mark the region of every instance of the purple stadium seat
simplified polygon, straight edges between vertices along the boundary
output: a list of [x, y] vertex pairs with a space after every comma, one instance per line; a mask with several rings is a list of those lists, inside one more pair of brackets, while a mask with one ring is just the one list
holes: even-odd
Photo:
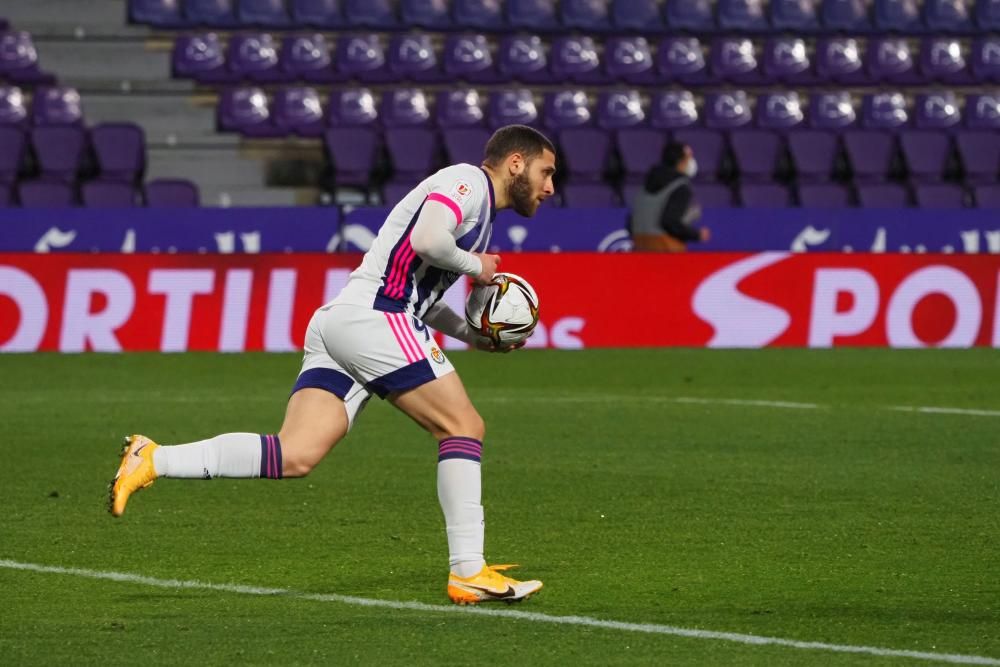
[[531, 91], [525, 88], [494, 91], [490, 96], [489, 115], [489, 126], [494, 129], [511, 124], [522, 124], [535, 127], [539, 125], [539, 113]]
[[387, 206], [393, 206], [401, 200], [423, 180], [421, 177], [413, 176], [408, 177], [404, 176], [385, 183], [382, 187], [382, 201]]
[[979, 185], [975, 187], [974, 192], [975, 203], [978, 208], [986, 208], [995, 209], [1000, 208], [1000, 185], [995, 184], [989, 184]]
[[5, 78], [14, 83], [35, 84], [50, 84], [55, 82], [54, 77], [40, 69], [38, 54], [30, 34], [23, 31], [0, 32], [0, 80]]
[[696, 176], [696, 181], [711, 181], [715, 180], [725, 153], [725, 146], [724, 137], [721, 132], [698, 128], [685, 128], [674, 131], [674, 139], [691, 147], [699, 166], [698, 172]]
[[380, 115], [384, 127], [426, 127], [431, 125], [431, 119], [428, 101], [424, 92], [419, 89], [396, 89], [387, 91], [383, 94]]
[[551, 83], [552, 77], [548, 68], [548, 59], [546, 53], [546, 45], [538, 35], [507, 35], [501, 40], [498, 50], [498, 70], [502, 78], [527, 83]]
[[453, 13], [456, 26], [466, 29], [481, 30], [497, 32], [506, 30], [506, 22], [503, 11], [503, 3], [499, 0], [453, 0]]
[[0, 209], [14, 206], [13, 188], [11, 184], [0, 182]]
[[556, 11], [556, 3], [549, 0], [507, 0], [507, 21], [512, 28], [536, 31], [550, 31], [559, 29], [560, 27]]
[[257, 26], [267, 28], [283, 28], [291, 26], [291, 20], [284, 0], [238, 0], [237, 9], [237, 21], [245, 26]]
[[702, 84], [711, 81], [709, 74], [701, 42], [696, 37], [666, 37], [660, 43], [657, 50], [656, 59], [657, 69], [661, 77], [668, 81], [676, 81], [687, 84]]
[[456, 127], [442, 130], [444, 145], [449, 164], [462, 163], [477, 165], [482, 162], [485, 146], [491, 135], [489, 130], [481, 127]]
[[783, 143], [780, 136], [776, 133], [768, 130], [752, 129], [741, 129], [730, 132], [730, 143], [741, 178], [745, 183], [766, 182], [771, 181], [778, 162], [779, 155], [783, 149]]
[[750, 208], [786, 208], [792, 205], [791, 193], [786, 186], [773, 183], [740, 183], [739, 188], [739, 198], [743, 207]]
[[611, 138], [609, 133], [604, 130], [595, 127], [583, 126], [562, 129], [559, 133], [559, 141], [561, 152], [570, 175], [570, 180], [576, 183], [587, 182], [598, 182], [602, 181], [602, 175], [611, 153]]
[[908, 34], [922, 31], [923, 26], [920, 15], [920, 6], [918, 0], [874, 0], [874, 27], [881, 31], [894, 32]]
[[547, 128], [558, 130], [571, 127], [577, 127], [592, 124], [593, 120], [586, 93], [580, 90], [565, 90], [561, 91], [545, 93], [544, 112], [543, 122]]
[[399, 5], [402, 24], [409, 27], [417, 27], [437, 31], [450, 29], [453, 25], [449, 13], [449, 5], [448, 0], [401, 0]]
[[71, 126], [44, 126], [34, 127], [31, 131], [31, 142], [41, 173], [42, 179], [69, 182], [74, 181], [81, 164], [87, 146], [86, 133], [82, 127], [69, 125]]
[[805, 42], [802, 38], [786, 37], [770, 38], [764, 45], [761, 71], [765, 80], [772, 82], [779, 82], [795, 85], [807, 85], [820, 82], [818, 78], [814, 72]]
[[965, 192], [960, 186], [952, 184], [934, 183], [936, 184], [917, 184], [914, 188], [915, 199], [918, 207], [936, 209], [948, 209], [963, 208], [965, 204]]
[[370, 90], [362, 88], [331, 91], [328, 106], [328, 121], [330, 126], [358, 127], [373, 126], [378, 122], [378, 111], [375, 98]]
[[697, 125], [699, 121], [698, 109], [695, 103], [693, 94], [689, 91], [662, 91], [654, 95], [651, 104], [651, 123], [654, 128], [672, 130]]
[[924, 0], [924, 21], [929, 30], [937, 32], [967, 32], [973, 28], [972, 20], [965, 0]]
[[857, 40], [853, 38], [841, 37], [828, 37], [817, 40], [815, 55], [815, 64], [817, 75], [821, 80], [850, 85], [863, 84], [868, 82], [868, 77], [864, 69], [862, 57]]
[[837, 135], [831, 131], [816, 129], [803, 129], [790, 132], [788, 136], [788, 144], [797, 175], [800, 182], [813, 182], [818, 183], [830, 180], [838, 152], [838, 142]]
[[857, 125], [857, 115], [849, 92], [834, 92], [813, 93], [810, 95], [809, 112], [810, 126], [814, 128], [837, 131]]
[[132, 208], [139, 205], [136, 191], [131, 184], [115, 181], [96, 180], [84, 183], [81, 188], [83, 205], [87, 207], [106, 208]]
[[616, 131], [616, 144], [626, 176], [626, 181], [639, 182], [651, 168], [660, 163], [667, 136], [662, 130], [648, 128], [627, 128]]
[[239, 77], [228, 69], [226, 63], [225, 48], [217, 34], [212, 33], [179, 36], [175, 41], [172, 54], [172, 76], [180, 78], [193, 78], [202, 83], [214, 83], [234, 81]]
[[757, 125], [766, 129], [784, 131], [803, 126], [804, 120], [804, 115], [800, 98], [795, 91], [776, 93], [767, 93], [758, 96], [756, 106]]
[[388, 91], [383, 95], [382, 108], [380, 115], [385, 126], [384, 137], [395, 171], [395, 178], [406, 180], [421, 179], [431, 172], [436, 163], [440, 148], [436, 132], [431, 125], [431, 119], [427, 100], [423, 91], [416, 89], [396, 89]]
[[399, 27], [394, 4], [391, 0], [342, 0], [342, 7], [346, 25], [352, 27], [359, 27], [380, 30], [387, 30]]
[[322, 135], [324, 130], [324, 114], [319, 95], [315, 89], [310, 87], [292, 87], [276, 91], [271, 105], [274, 125], [283, 134], [296, 134], [303, 137], [318, 137]]
[[1000, 134], [995, 131], [961, 131], [956, 134], [956, 143], [964, 170], [966, 182], [972, 184], [984, 184], [997, 182], [997, 176], [1000, 169]]
[[344, 125], [327, 130], [324, 136], [324, 145], [329, 159], [333, 167], [335, 183], [367, 189], [370, 185], [370, 176], [375, 164], [380, 145], [378, 131], [372, 126], [354, 126]]
[[158, 179], [146, 183], [144, 190], [147, 207], [164, 208], [180, 208], [197, 207], [199, 203], [199, 192], [194, 183], [181, 179]]
[[987, 31], [1000, 31], [1000, 0], [977, 0], [975, 4], [975, 10], [974, 12], [976, 24], [980, 30]]
[[274, 137], [282, 134], [272, 122], [269, 100], [263, 90], [255, 88], [240, 88], [223, 90], [220, 94], [217, 116], [218, 127], [221, 131], [238, 132], [245, 136], [258, 137]]
[[869, 13], [871, 0], [822, 0], [821, 13], [821, 18], [824, 28], [828, 30], [843, 31], [850, 33], [865, 32], [871, 28]]
[[951, 147], [950, 137], [945, 132], [926, 130], [905, 130], [900, 133], [900, 146], [912, 180], [919, 182], [934, 182], [941, 181]]
[[478, 91], [471, 89], [460, 89], [439, 92], [437, 96], [435, 118], [439, 128], [464, 128], [475, 127], [480, 128], [485, 126], [485, 115], [483, 107], [483, 100]]
[[0, 183], [5, 185], [15, 181], [27, 148], [27, 139], [24, 132], [20, 127], [0, 125]]
[[560, 0], [559, 5], [562, 25], [568, 28], [588, 32], [603, 32], [611, 29], [611, 20], [608, 0]]
[[181, 0], [129, 0], [128, 5], [129, 22], [148, 25], [158, 28], [175, 28], [184, 27], [186, 23], [181, 12]]
[[657, 33], [663, 31], [665, 27], [658, 3], [654, 0], [611, 0], [611, 9], [612, 23], [618, 31], [629, 32]]
[[866, 94], [862, 99], [862, 110], [861, 121], [863, 128], [892, 131], [903, 128], [909, 124], [909, 115], [906, 108], [906, 101], [903, 95], [897, 92], [884, 92], [880, 93]]
[[922, 129], [937, 130], [953, 130], [959, 127], [962, 119], [957, 98], [954, 92], [948, 91], [939, 91], [937, 92], [923, 93], [916, 95], [914, 106], [915, 127]]
[[848, 158], [853, 170], [855, 180], [861, 182], [879, 182], [886, 179], [896, 150], [895, 138], [891, 133], [878, 130], [863, 130], [851, 129], [842, 134]]
[[604, 62], [607, 73], [611, 79], [622, 81], [633, 84], [653, 84], [659, 82], [659, 77], [656, 72], [652, 54], [647, 40], [643, 37], [610, 37], [605, 42]]
[[228, 48], [227, 64], [231, 72], [239, 79], [247, 79], [257, 82], [271, 82], [288, 80], [288, 72], [279, 67], [279, 43], [269, 34], [259, 34], [246, 33], [231, 36]]
[[330, 45], [322, 34], [294, 35], [286, 37], [283, 41], [280, 60], [282, 69], [286, 72], [289, 80], [302, 80], [315, 83], [331, 83], [342, 79], [341, 75], [334, 68]]
[[772, 26], [777, 30], [798, 31], [816, 31], [819, 27], [818, 12], [819, 0], [771, 0], [770, 5]]
[[971, 69], [976, 82], [1000, 82], [1000, 38], [992, 37], [983, 37], [973, 40], [971, 51]]
[[560, 82], [573, 82], [585, 84], [600, 84], [608, 81], [608, 76], [602, 67], [596, 44], [590, 36], [562, 36], [553, 40], [551, 50], [551, 70], [554, 78]]
[[902, 185], [887, 183], [879, 183], [877, 184], [859, 184], [856, 189], [859, 207], [868, 208], [904, 208], [910, 206], [910, 197], [908, 189]]
[[102, 180], [131, 182], [140, 177], [145, 168], [145, 136], [141, 127], [132, 123], [102, 123], [91, 128], [90, 134]]
[[17, 185], [18, 198], [22, 207], [27, 208], [63, 208], [75, 206], [77, 202], [75, 191], [71, 184], [41, 180], [39, 181], [22, 181]]
[[921, 82], [921, 78], [918, 74], [907, 41], [900, 38], [871, 38], [869, 42], [865, 62], [872, 82], [881, 83], [913, 84]]
[[389, 68], [397, 79], [419, 82], [441, 82], [445, 80], [445, 74], [439, 63], [429, 34], [423, 33], [396, 34], [390, 41], [388, 56]]
[[184, 0], [184, 12], [188, 25], [216, 28], [230, 28], [238, 25], [234, 11], [234, 0]]
[[293, 23], [298, 26], [309, 26], [315, 28], [334, 29], [342, 27], [344, 22], [342, 13], [340, 0], [290, 0], [290, 7]]
[[851, 206], [850, 191], [844, 186], [832, 183], [817, 183], [815, 184], [801, 184], [798, 188], [798, 197], [800, 206], [808, 208], [846, 208]]
[[710, 128], [727, 130], [739, 128], [750, 124], [752, 117], [752, 113], [747, 95], [744, 91], [736, 90], [727, 92], [706, 94], [704, 99], [705, 117], [706, 127]]
[[338, 72], [344, 76], [354, 78], [366, 83], [374, 83], [390, 81], [395, 77], [387, 66], [384, 43], [380, 35], [373, 34], [363, 35], [345, 35], [338, 39], [336, 45], [336, 67]]
[[29, 119], [28, 110], [24, 95], [20, 87], [12, 86], [0, 85], [0, 127], [4, 126], [23, 127], [27, 126]]
[[753, 41], [747, 38], [722, 37], [714, 39], [711, 49], [711, 69], [714, 79], [740, 84], [751, 84], [762, 83], [763, 78], [758, 68], [758, 61]]
[[564, 207], [584, 208], [607, 207], [615, 207], [620, 205], [620, 201], [616, 192], [607, 184], [598, 182], [586, 183], [568, 182], [562, 188], [562, 195]]
[[720, 208], [731, 207], [735, 205], [734, 193], [730, 187], [724, 184], [704, 183], [697, 183], [694, 188], [694, 200], [704, 208]]
[[924, 79], [939, 82], [960, 85], [973, 83], [972, 74], [969, 68], [962, 44], [958, 39], [945, 37], [926, 37], [922, 43], [920, 51], [920, 70]]
[[599, 93], [597, 104], [597, 125], [602, 128], [610, 130], [617, 130], [644, 125], [646, 120], [641, 98], [637, 90], [612, 90]]
[[716, 25], [712, 0], [670, 0], [672, 1], [663, 3], [666, 21], [670, 29], [688, 30], [695, 32], [712, 32], [716, 30]]
[[971, 129], [982, 130], [1000, 130], [1000, 94], [968, 94], [965, 99], [965, 107], [964, 111], [965, 125]]
[[444, 71], [451, 80], [458, 79], [472, 83], [495, 83], [502, 80], [494, 65], [489, 43], [484, 34], [460, 34], [449, 36], [445, 43], [443, 57]]
[[720, 28], [727, 31], [752, 32], [760, 32], [768, 29], [767, 8], [762, 0], [717, 0], [717, 21]]

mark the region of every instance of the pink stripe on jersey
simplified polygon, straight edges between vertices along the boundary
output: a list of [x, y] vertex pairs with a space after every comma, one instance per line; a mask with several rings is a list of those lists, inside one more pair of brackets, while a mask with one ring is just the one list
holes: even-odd
[[427, 196], [427, 201], [436, 201], [445, 205], [453, 212], [456, 217], [456, 225], [461, 225], [463, 219], [463, 215], [460, 206], [452, 199], [438, 192], [433, 192]]
[[400, 313], [393, 313], [398, 319], [399, 325], [403, 333], [404, 339], [408, 340], [414, 353], [416, 361], [426, 357], [422, 347], [416, 339], [415, 335], [406, 314]]
[[408, 273], [409, 267], [415, 254], [410, 243], [410, 238], [408, 235], [404, 240], [394, 257], [392, 268], [386, 283], [386, 296], [393, 298], [399, 298], [402, 294], [406, 276]]
[[384, 314], [391, 329], [408, 363], [413, 363], [415, 360], [412, 353], [407, 344], [404, 340], [398, 328], [398, 323], [395, 318], [393, 313], [384, 312]]

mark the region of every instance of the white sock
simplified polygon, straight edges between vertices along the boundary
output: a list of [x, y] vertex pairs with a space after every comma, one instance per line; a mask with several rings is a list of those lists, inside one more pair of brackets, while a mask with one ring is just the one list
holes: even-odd
[[192, 443], [172, 446], [162, 446], [154, 451], [153, 463], [158, 475], [162, 477], [210, 479], [216, 477], [241, 478], [253, 478], [261, 476], [261, 466], [262, 450], [261, 435], [253, 433], [227, 433], [213, 438]]
[[484, 566], [484, 512], [481, 503], [481, 467], [480, 462], [482, 445], [479, 441], [469, 438], [456, 437], [440, 440], [437, 484], [439, 501], [445, 517], [449, 550], [449, 562], [452, 572], [462, 577], [475, 576]]

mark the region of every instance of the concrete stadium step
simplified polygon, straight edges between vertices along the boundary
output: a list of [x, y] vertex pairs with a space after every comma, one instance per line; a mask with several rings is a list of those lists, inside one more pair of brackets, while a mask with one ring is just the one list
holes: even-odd
[[128, 26], [126, 0], [11, 0], [0, 4], [0, 15], [7, 19], [15, 29], [30, 31], [34, 37], [55, 36], [71, 37], [78, 36], [134, 37], [149, 34], [149, 29], [144, 26]]
[[239, 140], [237, 135], [217, 132], [215, 116], [215, 95], [194, 96], [183, 94], [160, 94], [148, 92], [139, 92], [127, 94], [84, 93], [82, 102], [86, 122], [91, 125], [101, 122], [128, 121], [141, 125], [146, 133], [147, 145], [151, 147], [160, 146], [238, 146]]

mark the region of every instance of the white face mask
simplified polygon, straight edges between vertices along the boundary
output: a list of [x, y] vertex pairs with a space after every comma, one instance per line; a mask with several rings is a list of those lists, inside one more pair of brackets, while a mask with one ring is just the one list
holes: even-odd
[[694, 178], [698, 171], [698, 165], [696, 159], [692, 156], [688, 158], [687, 163], [683, 172], [686, 176], [690, 178]]

